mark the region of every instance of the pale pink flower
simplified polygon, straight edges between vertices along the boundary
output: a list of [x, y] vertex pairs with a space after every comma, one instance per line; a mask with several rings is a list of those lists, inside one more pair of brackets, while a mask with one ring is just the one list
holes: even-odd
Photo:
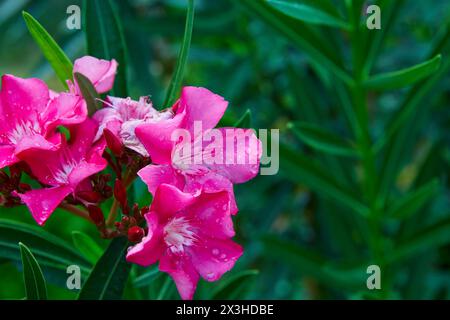
[[129, 249], [126, 260], [146, 267], [159, 261], [159, 270], [167, 273], [173, 278], [182, 299], [192, 299], [200, 276], [208, 281], [216, 281], [226, 272], [233, 268], [236, 261], [243, 253], [242, 247], [230, 240], [235, 235], [230, 213], [230, 200], [227, 192], [192, 194], [183, 192], [171, 185], [161, 184], [157, 190], [149, 212], [145, 216], [148, 227], [148, 233], [141, 242]]
[[152, 104], [147, 97], [141, 97], [139, 101], [135, 101], [130, 98], [107, 97], [106, 107], [96, 112], [93, 117], [99, 124], [99, 129], [95, 138], [98, 139], [102, 136], [104, 129], [108, 129], [124, 146], [146, 157], [150, 155], [136, 136], [135, 132], [135, 128], [140, 125], [146, 123], [154, 123], [162, 121], [171, 121], [172, 115], [171, 109], [160, 112], [153, 108]]
[[[248, 129], [229, 128], [213, 129], [217, 124], [222, 116], [227, 106], [227, 102], [221, 97], [203, 88], [185, 87], [179, 100], [172, 109], [174, 110], [174, 116], [171, 123], [164, 121], [143, 124], [136, 128], [136, 134], [151, 156], [152, 164], [140, 170], [138, 174], [148, 187], [149, 191], [153, 194], [161, 183], [173, 184], [184, 191], [195, 193], [201, 190], [210, 193], [221, 191], [226, 191], [230, 194], [231, 202], [231, 213], [235, 214], [238, 210], [235, 202], [233, 190], [233, 183], [243, 183], [255, 177], [259, 170], [261, 151], [261, 143], [252, 130]], [[181, 128], [185, 129], [190, 133], [192, 140], [179, 143], [172, 141], [173, 130]], [[203, 132], [198, 133], [194, 131], [194, 121], [200, 121]], [[180, 156], [182, 150], [186, 144], [189, 150], [188, 156]], [[200, 161], [195, 159], [199, 156]]]
[[28, 207], [33, 217], [39, 225], [43, 225], [49, 217], [62, 201], [70, 194], [75, 192], [79, 186], [82, 187], [85, 179], [94, 174], [99, 172], [105, 168], [107, 164], [102, 155], [105, 145], [103, 140], [93, 145], [93, 140], [98, 127], [92, 119], [87, 119], [84, 123], [70, 127], [71, 138], [68, 142], [63, 138], [59, 149], [55, 150], [43, 150], [31, 147], [18, 153], [19, 158], [24, 160], [30, 167], [33, 174], [45, 187], [41, 189], [32, 190], [22, 194], [17, 194]]
[[43, 81], [34, 78], [24, 79], [5, 74], [2, 78], [2, 87], [0, 93], [0, 168], [11, 165], [19, 161], [17, 154], [30, 148], [45, 150], [54, 150], [58, 148], [59, 142], [59, 135], [55, 135], [56, 126], [79, 123], [85, 120], [87, 113], [85, 108], [78, 103], [78, 98], [68, 93], [62, 93], [56, 96], [52, 95], [47, 86]]

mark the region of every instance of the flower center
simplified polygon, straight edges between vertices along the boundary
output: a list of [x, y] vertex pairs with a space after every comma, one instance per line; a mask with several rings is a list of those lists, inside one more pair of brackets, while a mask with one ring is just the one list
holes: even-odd
[[12, 144], [16, 144], [21, 141], [24, 137], [32, 136], [36, 134], [39, 134], [41, 130], [39, 124], [36, 122], [31, 123], [33, 122], [26, 121], [28, 122], [23, 122], [17, 123], [16, 127], [8, 133], [8, 139]]
[[173, 253], [180, 253], [184, 252], [184, 247], [193, 245], [197, 239], [196, 235], [194, 231], [188, 221], [183, 217], [178, 217], [171, 220], [164, 228], [164, 240], [167, 245]]

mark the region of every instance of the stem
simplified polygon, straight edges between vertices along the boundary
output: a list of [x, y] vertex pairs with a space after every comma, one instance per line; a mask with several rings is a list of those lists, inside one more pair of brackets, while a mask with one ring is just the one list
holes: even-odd
[[[369, 227], [369, 246], [371, 250], [373, 263], [379, 265], [382, 272], [386, 270], [382, 244], [382, 221], [380, 213], [380, 209], [377, 202], [378, 197], [377, 190], [377, 181], [378, 177], [375, 162], [375, 156], [372, 145], [369, 128], [369, 117], [367, 101], [367, 92], [363, 85], [366, 76], [365, 69], [364, 53], [362, 44], [364, 36], [360, 23], [360, 14], [362, 5], [362, 1], [358, 0], [347, 1], [352, 26], [351, 39], [352, 59], [354, 83], [350, 88], [354, 108], [354, 112], [357, 120], [358, 126], [355, 131], [357, 146], [362, 157], [362, 162], [364, 175], [363, 186], [365, 197], [369, 207], [369, 214], [367, 220]], [[387, 292], [385, 284], [383, 287], [382, 294], [384, 298]]]
[[59, 208], [63, 209], [79, 217], [81, 217], [91, 222], [93, 222], [90, 217], [88, 212], [84, 210], [77, 207], [77, 206], [65, 203], [61, 203], [59, 206]]

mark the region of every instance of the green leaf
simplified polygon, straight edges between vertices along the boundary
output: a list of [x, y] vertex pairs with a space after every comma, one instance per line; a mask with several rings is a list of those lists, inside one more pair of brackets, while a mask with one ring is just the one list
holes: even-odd
[[86, 32], [87, 46], [87, 51], [89, 55], [108, 60], [115, 59], [119, 65], [113, 88], [111, 94], [117, 96], [126, 97], [128, 93], [126, 73], [126, 46], [121, 23], [113, 0], [83, 0], [83, 13], [84, 28]]
[[72, 231], [72, 239], [75, 246], [84, 257], [94, 265], [102, 255], [103, 251], [101, 247], [90, 237], [84, 233], [77, 231]]
[[332, 287], [352, 289], [361, 289], [365, 288], [366, 282], [366, 273], [367, 263], [359, 263], [355, 265], [344, 266], [330, 261], [330, 260], [304, 248], [293, 242], [280, 239], [274, 236], [266, 236], [262, 239], [265, 251], [265, 255], [275, 261], [285, 263], [285, 265], [292, 268], [292, 270], [304, 275], [310, 276], [325, 285]]
[[99, 102], [100, 97], [97, 92], [94, 86], [91, 82], [87, 77], [80, 73], [77, 72], [73, 75], [79, 87], [83, 97], [86, 102], [88, 110], [88, 115], [91, 116], [98, 110], [102, 107]]
[[333, 178], [333, 176], [329, 174], [327, 169], [323, 167], [316, 161], [314, 161], [295, 151], [285, 144], [280, 143], [280, 158], [284, 160], [280, 162], [283, 175], [294, 182], [306, 185], [312, 189], [320, 195], [328, 196], [332, 198], [337, 202], [341, 203], [351, 208], [356, 212], [366, 217], [369, 209], [360, 201], [360, 197], [350, 189], [344, 186]]
[[9, 259], [17, 262], [21, 260], [18, 244], [16, 243], [21, 242], [33, 244], [33, 253], [45, 271], [45, 267], [54, 268], [66, 272], [67, 267], [74, 264], [78, 265], [83, 272], [87, 273], [90, 267], [89, 262], [61, 238], [55, 236], [41, 228], [10, 220], [0, 219], [0, 257]]
[[36, 19], [34, 19], [28, 12], [22, 12], [23, 18], [30, 33], [40, 48], [46, 58], [49, 62], [66, 89], [68, 88], [65, 80], [72, 79], [72, 74], [73, 66], [70, 60], [63, 51], [49, 34]]
[[41, 269], [36, 259], [31, 252], [28, 247], [23, 244], [19, 242], [20, 252], [22, 261], [23, 269], [23, 275], [25, 287], [26, 295], [27, 300], [47, 300], [47, 292], [46, 283]]
[[188, 4], [186, 20], [184, 35], [181, 47], [175, 68], [175, 71], [168, 89], [165, 100], [163, 105], [167, 107], [171, 106], [176, 100], [180, 90], [184, 74], [185, 67], [186, 65], [190, 47], [192, 35], [194, 16], [194, 0], [188, 0]]
[[373, 76], [368, 79], [364, 84], [366, 88], [371, 89], [381, 90], [385, 90], [401, 88], [411, 85], [418, 81], [423, 79], [433, 74], [438, 70], [441, 63], [441, 55], [438, 55], [433, 58], [422, 63], [409, 68], [393, 72], [390, 72]]
[[142, 274], [135, 278], [133, 282], [133, 286], [137, 288], [143, 287], [151, 284], [157, 277], [161, 275], [157, 267], [155, 267], [150, 270]]
[[237, 299], [241, 298], [240, 295], [248, 286], [248, 282], [260, 273], [258, 270], [246, 270], [241, 272], [240, 272], [233, 275], [224, 280], [222, 280], [218, 283], [217, 287], [212, 294], [211, 299], [219, 300], [228, 299]]
[[243, 0], [233, 0], [237, 5], [242, 7], [250, 14], [255, 15], [285, 36], [295, 45], [301, 49], [312, 60], [317, 64], [322, 66], [333, 73], [344, 82], [351, 85], [354, 81], [343, 67], [341, 62], [342, 60], [335, 47], [331, 45], [329, 40], [325, 34], [319, 32], [316, 28], [312, 28], [307, 24], [284, 15], [272, 7], [265, 1]]
[[124, 237], [120, 237], [112, 240], [109, 246], [94, 267], [79, 294], [78, 299], [83, 300], [114, 300], [121, 299], [130, 271], [131, 265], [126, 262], [125, 257], [128, 246], [128, 240]]
[[277, 10], [289, 16], [302, 21], [309, 23], [328, 26], [341, 28], [348, 29], [348, 25], [345, 21], [326, 12], [319, 9], [319, 8], [297, 1], [275, 0], [267, 0], [268, 4]]
[[403, 219], [411, 216], [418, 211], [435, 195], [439, 188], [439, 184], [437, 180], [434, 180], [413, 191], [400, 199], [391, 206], [386, 216], [399, 219]]
[[251, 128], [252, 117], [250, 109], [247, 109], [243, 115], [241, 117], [233, 126], [233, 127], [240, 128]]
[[[446, 218], [426, 228], [407, 238], [400, 241], [395, 247], [391, 254], [387, 254], [387, 262], [392, 263], [409, 258], [431, 249], [442, 246], [450, 243], [450, 218]], [[446, 215], [450, 216], [450, 213]]]
[[332, 133], [325, 130], [320, 126], [304, 122], [300, 122], [296, 123], [288, 123], [288, 128], [292, 130], [302, 141], [311, 147], [323, 152], [328, 153], [333, 155], [344, 156], [357, 156], [357, 152], [352, 146], [350, 142]]

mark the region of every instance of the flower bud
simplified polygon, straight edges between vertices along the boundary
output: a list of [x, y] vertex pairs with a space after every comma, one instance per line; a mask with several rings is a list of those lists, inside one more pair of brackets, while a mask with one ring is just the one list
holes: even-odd
[[121, 181], [122, 180], [116, 179], [114, 187], [114, 195], [115, 197], [121, 205], [123, 209], [127, 204], [127, 195], [126, 190], [123, 185]]
[[104, 216], [102, 211], [99, 207], [90, 205], [91, 206], [88, 206], [89, 215], [90, 217], [97, 226], [103, 225], [105, 221], [104, 220]]
[[136, 243], [141, 241], [145, 234], [143, 229], [137, 226], [134, 226], [128, 229], [128, 239], [131, 243], [132, 242]]
[[124, 147], [122, 143], [110, 130], [105, 128], [103, 131], [104, 136], [108, 147], [112, 152], [115, 156], [119, 156], [123, 155]]
[[78, 198], [90, 203], [98, 203], [101, 199], [101, 197], [99, 193], [94, 191], [81, 191], [76, 194]]

